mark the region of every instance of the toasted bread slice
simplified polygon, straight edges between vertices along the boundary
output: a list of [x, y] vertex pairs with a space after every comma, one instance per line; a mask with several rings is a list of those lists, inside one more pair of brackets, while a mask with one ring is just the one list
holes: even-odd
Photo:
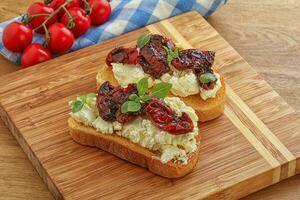
[[197, 139], [197, 151], [191, 154], [188, 160], [188, 164], [182, 164], [177, 162], [171, 161], [165, 164], [161, 162], [155, 153], [132, 142], [125, 138], [119, 136], [115, 134], [112, 135], [99, 133], [93, 127], [89, 127], [82, 124], [78, 122], [72, 118], [69, 118], [68, 123], [70, 130], [70, 134], [73, 139], [80, 144], [88, 146], [97, 147], [114, 155], [120, 158], [128, 161], [132, 163], [140, 166], [146, 168], [152, 172], [161, 176], [169, 178], [178, 178], [184, 176], [192, 171], [196, 164], [199, 158], [200, 150], [199, 146], [200, 144], [200, 134], [198, 134]]
[[[199, 94], [186, 97], [180, 97], [185, 103], [185, 104], [194, 108], [199, 118], [199, 121], [202, 122], [208, 121], [214, 119], [218, 117], [222, 114], [224, 110], [225, 98], [225, 82], [223, 77], [221, 77], [221, 81], [222, 85], [221, 89], [218, 91], [216, 97], [205, 100], [202, 99]], [[118, 85], [118, 83], [113, 74], [112, 69], [111, 67], [105, 66], [98, 72], [97, 77], [97, 85], [98, 87], [103, 83], [106, 81], [110, 81], [112, 85]]]
[[218, 117], [222, 114], [224, 110], [225, 98], [225, 82], [223, 77], [221, 77], [221, 80], [222, 86], [218, 91], [215, 98], [210, 98], [206, 100], [202, 99], [199, 94], [186, 97], [181, 97], [181, 99], [185, 104], [194, 108], [198, 116], [200, 122], [204, 122], [207, 121], [212, 120]]

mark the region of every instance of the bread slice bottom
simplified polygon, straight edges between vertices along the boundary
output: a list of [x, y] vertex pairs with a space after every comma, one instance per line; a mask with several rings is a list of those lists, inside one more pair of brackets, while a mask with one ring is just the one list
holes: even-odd
[[[212, 120], [218, 117], [222, 114], [224, 110], [225, 98], [225, 82], [223, 77], [221, 77], [221, 80], [222, 86], [218, 92], [215, 98], [210, 98], [206, 100], [202, 99], [199, 94], [193, 95], [186, 97], [180, 97], [180, 99], [184, 101], [187, 105], [192, 107], [196, 112], [199, 118], [199, 121], [202, 122]], [[105, 66], [105, 67], [101, 68], [97, 75], [97, 87], [98, 87], [103, 83], [106, 81], [111, 81], [109, 82], [113, 85], [118, 85], [118, 83], [113, 74], [112, 69], [113, 68], [109, 67]]]
[[73, 139], [78, 143], [84, 145], [93, 147], [97, 147], [114, 155], [120, 158], [128, 161], [132, 163], [148, 169], [150, 171], [161, 176], [169, 178], [178, 178], [184, 176], [192, 171], [196, 165], [199, 158], [200, 152], [200, 134], [198, 134], [197, 139], [197, 151], [191, 154], [186, 165], [182, 164], [178, 162], [169, 161], [168, 163], [164, 164], [161, 162], [155, 153], [132, 142], [125, 138], [119, 136], [115, 134], [112, 135], [99, 133], [93, 127], [89, 127], [82, 124], [78, 122], [72, 118], [68, 118], [68, 123], [70, 130], [70, 134]]

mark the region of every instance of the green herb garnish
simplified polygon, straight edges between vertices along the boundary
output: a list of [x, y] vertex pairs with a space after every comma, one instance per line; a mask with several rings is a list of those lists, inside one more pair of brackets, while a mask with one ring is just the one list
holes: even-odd
[[137, 41], [137, 47], [140, 48], [144, 47], [150, 40], [151, 38], [151, 36], [147, 34], [144, 34], [140, 36]]
[[209, 73], [207, 73], [200, 75], [199, 79], [201, 83], [205, 84], [208, 83], [212, 82], [217, 80], [217, 76], [216, 78], [215, 74], [211, 73], [207, 72]]
[[167, 55], [167, 60], [169, 65], [171, 64], [172, 60], [179, 57], [179, 54], [182, 49], [178, 47], [174, 47], [170, 49], [170, 48], [164, 46], [165, 51], [166, 49]]
[[96, 96], [96, 94], [94, 93], [89, 93], [89, 94], [77, 97], [77, 99], [71, 102], [70, 103], [71, 108], [73, 113], [79, 112], [82, 108], [83, 108], [84, 104], [88, 104], [89, 105], [93, 100]]
[[146, 102], [150, 100], [151, 98], [151, 96], [149, 95], [143, 95], [140, 99], [141, 101]]
[[136, 112], [140, 110], [141, 109], [141, 105], [140, 102], [132, 101], [127, 101], [123, 103], [121, 107], [121, 112], [123, 113], [132, 112]]
[[136, 94], [132, 94], [129, 96], [129, 100], [139, 102], [140, 101], [140, 97]]
[[71, 108], [73, 113], [75, 113], [80, 111], [84, 105], [84, 103], [82, 101], [78, 100], [71, 102]]
[[145, 94], [147, 92], [148, 88], [148, 78], [146, 77], [142, 79], [137, 83], [137, 85], [138, 95], [141, 96]]
[[163, 82], [158, 83], [153, 89], [152, 94], [152, 95], [158, 98], [164, 98], [170, 90], [172, 88], [172, 84]]
[[142, 105], [154, 97], [160, 98], [164, 98], [172, 87], [172, 84], [163, 82], [158, 83], [153, 89], [152, 94], [147, 94], [148, 88], [148, 79], [149, 78], [145, 77], [138, 82], [137, 85], [138, 94], [132, 94], [129, 96], [129, 100], [123, 103], [121, 107], [121, 111], [122, 113], [135, 112], [139, 112], [142, 107]]

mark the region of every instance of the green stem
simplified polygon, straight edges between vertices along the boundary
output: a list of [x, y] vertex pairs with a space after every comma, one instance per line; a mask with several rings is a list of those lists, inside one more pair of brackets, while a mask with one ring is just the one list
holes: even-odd
[[44, 16], [48, 16], [48, 14], [39, 14], [31, 15], [25, 14], [22, 19], [22, 21], [24, 24], [28, 24], [32, 21], [37, 17]]
[[50, 39], [50, 35], [48, 30], [45, 24], [44, 23], [43, 27], [45, 31], [45, 40], [43, 44], [44, 47], [47, 48], [49, 44]]
[[92, 11], [92, 9], [89, 5], [88, 1], [87, 0], [83, 0], [85, 9], [87, 15], [90, 15]]
[[51, 3], [52, 3], [53, 0], [44, 0], [44, 3], [47, 5]]
[[65, 8], [65, 6], [69, 4], [69, 3], [73, 1], [74, 0], [65, 0], [67, 1], [63, 4], [57, 9], [52, 13], [49, 15], [48, 16], [46, 20], [39, 26], [34, 29], [35, 32], [37, 30], [44, 26], [46, 26], [46, 24], [50, 19], [61, 11], [61, 9]]
[[67, 15], [69, 19], [68, 20], [67, 26], [69, 29], [73, 29], [75, 26], [74, 22], [74, 18], [70, 13], [64, 6], [63, 8]]
[[63, 9], [66, 13], [69, 19], [73, 18], [71, 14], [69, 12], [64, 6]]

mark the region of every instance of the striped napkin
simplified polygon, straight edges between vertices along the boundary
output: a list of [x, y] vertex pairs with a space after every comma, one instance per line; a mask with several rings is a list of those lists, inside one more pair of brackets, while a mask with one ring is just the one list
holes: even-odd
[[[189, 11], [194, 10], [198, 11], [202, 15], [206, 17], [210, 15], [220, 7], [228, 1], [226, 0], [111, 0], [112, 13], [109, 21], [102, 25], [97, 27], [93, 27], [84, 35], [79, 38], [78, 37], [70, 51], [74, 51], [100, 42], [120, 35], [145, 26], [152, 23]], [[4, 48], [1, 39], [0, 42], [0, 52], [4, 57], [13, 62], [19, 64], [20, 60], [21, 54], [17, 53], [13, 53]], [[22, 17], [18, 17], [0, 24], [0, 38], [2, 38], [3, 31], [6, 25], [14, 21], [20, 21]], [[43, 37], [36, 35], [33, 40], [34, 43], [43, 43]]]

